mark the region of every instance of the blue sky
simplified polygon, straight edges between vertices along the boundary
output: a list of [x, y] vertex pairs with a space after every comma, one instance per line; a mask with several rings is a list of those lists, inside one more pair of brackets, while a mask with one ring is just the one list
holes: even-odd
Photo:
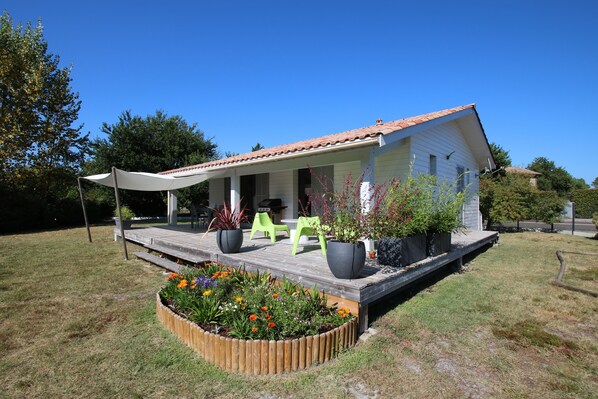
[[257, 141], [267, 147], [374, 124], [377, 118], [388, 121], [475, 102], [489, 140], [509, 149], [514, 165], [525, 166], [537, 156], [545, 156], [589, 183], [598, 175], [596, 164], [598, 100], [598, 1], [470, 1], [466, 2], [336, 1], [115, 1], [5, 0], [1, 4], [17, 22], [42, 20], [50, 51], [61, 56], [62, 65], [72, 65], [73, 89], [79, 92], [82, 103], [80, 120], [93, 137], [104, 136], [100, 131], [102, 122], [115, 123], [124, 109], [145, 116], [161, 109], [171, 115], [178, 114], [196, 125], [217, 143], [221, 151], [247, 152]]

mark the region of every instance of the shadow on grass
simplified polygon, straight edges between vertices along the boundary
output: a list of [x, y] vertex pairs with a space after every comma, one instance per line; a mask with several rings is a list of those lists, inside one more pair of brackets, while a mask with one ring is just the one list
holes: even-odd
[[[369, 305], [369, 323], [371, 324], [384, 315], [398, 306], [411, 299], [419, 293], [428, 289], [451, 274], [465, 272], [466, 269], [460, 267], [458, 261], [454, 261], [439, 269], [406, 286], [395, 294], [384, 298], [384, 301], [376, 302]], [[472, 252], [463, 257], [463, 265], [465, 265], [492, 247], [492, 245], [487, 245]]]

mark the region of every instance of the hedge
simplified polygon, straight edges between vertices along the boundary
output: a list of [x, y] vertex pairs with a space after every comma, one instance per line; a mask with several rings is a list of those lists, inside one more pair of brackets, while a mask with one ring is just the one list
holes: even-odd
[[585, 189], [583, 190], [574, 190], [572, 194], [571, 200], [575, 203], [575, 216], [579, 218], [592, 218], [593, 213], [598, 212], [598, 189]]

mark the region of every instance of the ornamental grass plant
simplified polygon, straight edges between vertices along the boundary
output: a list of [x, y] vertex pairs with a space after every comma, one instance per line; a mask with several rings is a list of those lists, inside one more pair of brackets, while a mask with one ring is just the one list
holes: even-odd
[[165, 287], [161, 290], [160, 295], [164, 303], [176, 312], [194, 322], [207, 331], [229, 337], [241, 339], [254, 339], [279, 340], [319, 334], [340, 326], [354, 317], [348, 309], [327, 306], [327, 298], [316, 289], [306, 290], [300, 285], [284, 279], [279, 284], [268, 274], [248, 273], [241, 269], [232, 269], [213, 262], [201, 268], [187, 268], [180, 272], [171, 274]]

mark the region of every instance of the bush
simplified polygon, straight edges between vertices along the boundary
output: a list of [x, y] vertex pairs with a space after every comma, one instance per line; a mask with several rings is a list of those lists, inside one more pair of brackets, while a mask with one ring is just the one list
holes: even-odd
[[597, 230], [598, 228], [598, 212], [594, 213], [593, 216], [592, 221], [596, 228]]
[[216, 263], [211, 263], [200, 269], [186, 269], [179, 273], [173, 273], [168, 277], [168, 282], [160, 293], [162, 300], [175, 311], [201, 326], [205, 330], [233, 338], [275, 340], [320, 334], [337, 327], [352, 319], [351, 313], [347, 308], [326, 307], [327, 298], [316, 289], [306, 290], [302, 287], [285, 279], [280, 284], [276, 284], [269, 274], [251, 274], [239, 269], [230, 269]]
[[582, 218], [592, 218], [593, 213], [598, 212], [598, 189], [586, 189], [584, 190], [574, 190], [572, 194], [571, 199], [575, 204], [575, 217]]
[[532, 200], [530, 204], [529, 214], [531, 218], [537, 221], [542, 221], [548, 224], [552, 224], [560, 221], [565, 212], [565, 198], [560, 197], [556, 191], [537, 191], [532, 194]]
[[[128, 207], [124, 205], [120, 207], [120, 216], [123, 221], [133, 220], [131, 219], [136, 216], [135, 215], [132, 210]], [[118, 209], [114, 209], [114, 216], [118, 218], [119, 216]]]

